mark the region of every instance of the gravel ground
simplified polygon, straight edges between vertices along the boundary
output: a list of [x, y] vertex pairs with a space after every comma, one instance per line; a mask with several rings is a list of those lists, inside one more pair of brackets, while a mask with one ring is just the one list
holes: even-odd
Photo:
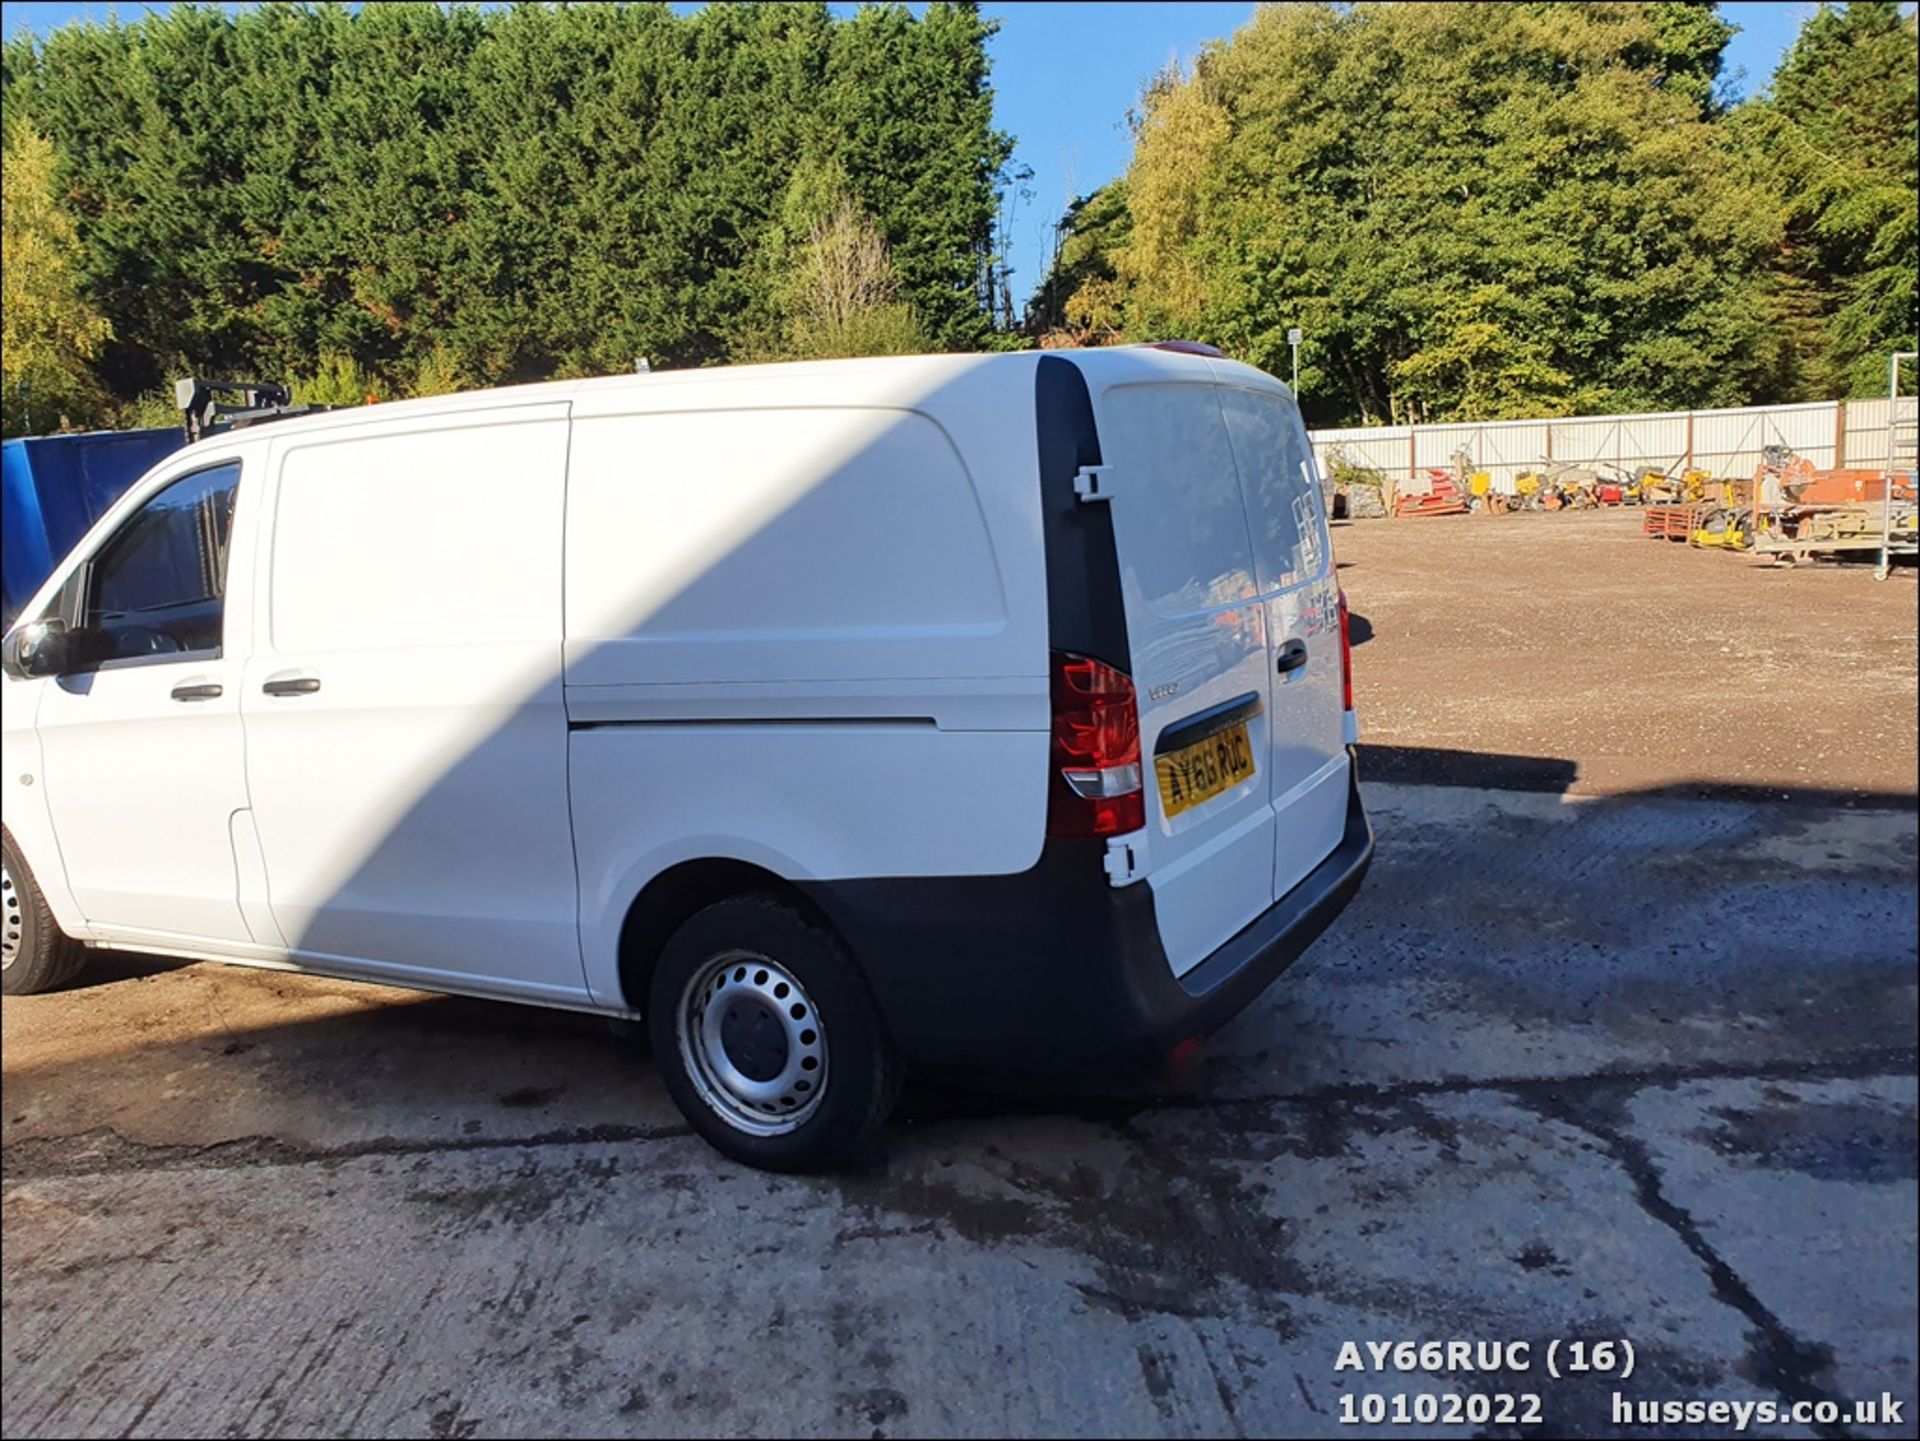
[[1515, 777], [1591, 795], [1668, 788], [1679, 794], [1727, 794], [1734, 786], [1910, 802], [1916, 788], [1916, 571], [1903, 566], [1884, 584], [1871, 580], [1871, 566], [1825, 564], [1789, 569], [1642, 536], [1638, 511], [1631, 510], [1353, 522], [1336, 526], [1335, 547], [1351, 605], [1374, 632], [1355, 653], [1357, 698], [1374, 776], [1469, 783]]
[[[1354, 907], [1181, 1080], [1095, 1094], [913, 1090], [880, 1170], [832, 1179], [783, 1179], [726, 1166], [685, 1131], [632, 1038], [582, 1017], [222, 967], [103, 957], [79, 989], [4, 1006], [0, 1426], [6, 1435], [1392, 1435], [1408, 1428], [1340, 1422], [1366, 1396], [1539, 1397], [1542, 1425], [1447, 1428], [1457, 1434], [1722, 1435], [1731, 1427], [1616, 1428], [1612, 1401], [1902, 1402], [1899, 1426], [1753, 1423], [1750, 1435], [1914, 1435], [1916, 1411], [1916, 1017], [1913, 584], [1851, 573], [1749, 574], [1745, 562], [1642, 544], [1622, 516], [1355, 524], [1336, 537], [1353, 605], [1373, 630], [1356, 654], [1379, 858]], [[1527, 1370], [1382, 1374], [1338, 1368], [1342, 1345], [1430, 1338], [1531, 1343]], [[1630, 1341], [1632, 1378], [1545, 1375], [1551, 1342]], [[1722, 652], [1736, 620], [1762, 638]]]

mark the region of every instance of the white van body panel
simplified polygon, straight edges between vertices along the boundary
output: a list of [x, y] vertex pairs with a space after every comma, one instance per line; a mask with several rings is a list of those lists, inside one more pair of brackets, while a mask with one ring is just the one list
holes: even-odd
[[40, 699], [49, 679], [6, 677], [0, 680], [5, 702], [0, 705], [0, 794], [4, 794], [3, 820], [25, 855], [43, 858], [43, 865], [36, 867], [36, 879], [52, 913], [67, 934], [84, 938], [91, 933], [69, 889], [42, 776], [42, 747], [35, 723]]
[[1032, 367], [965, 356], [903, 361], [692, 374], [671, 386], [635, 388], [576, 400], [569, 481], [566, 643], [574, 827], [580, 866], [583, 947], [595, 996], [617, 997], [618, 930], [628, 904], [649, 879], [685, 859], [745, 860], [789, 880], [1003, 874], [1031, 867], [1044, 843], [1049, 715], [1044, 554], [1039, 529]]
[[967, 473], [945, 432], [922, 414], [880, 408], [775, 406], [740, 412], [723, 410], [601, 416], [575, 422], [568, 502], [568, 683], [573, 686], [673, 682], [854, 680], [995, 672], [1006, 658], [1007, 613], [993, 549]]
[[[620, 926], [645, 885], [684, 861], [743, 861], [800, 884], [1037, 875], [1048, 853], [1050, 605], [1114, 610], [1107, 593], [1051, 595], [1036, 427], [1037, 355], [925, 357], [684, 372], [518, 387], [287, 420], [190, 446], [127, 492], [21, 614], [42, 615], [76, 564], [170, 478], [244, 455], [227, 581], [220, 706], [173, 709], [62, 717], [51, 679], [6, 680], [7, 819], [63, 927], [90, 940], [563, 1006], [632, 1011], [619, 971]], [[1071, 354], [1091, 397], [1117, 546], [1129, 655], [1106, 656], [1137, 684], [1147, 799], [1135, 870], [1112, 880], [1147, 887], [1169, 969], [1181, 976], [1249, 924], [1333, 849], [1350, 800], [1334, 585], [1323, 517], [1294, 539], [1321, 552], [1295, 573], [1262, 548], [1263, 500], [1292, 501], [1275, 435], [1299, 420], [1286, 389], [1258, 372], [1196, 356], [1130, 348]], [[1256, 775], [1187, 812], [1164, 816], [1151, 763], [1158, 736], [1209, 707], [1249, 697]], [[111, 723], [132, 766], [172, 773], [149, 821], [131, 817], [120, 789], [64, 757], [82, 733]], [[140, 857], [169, 895], [95, 925], [80, 897], [115, 889], [111, 818]], [[1275, 647], [1297, 636], [1311, 653], [1303, 673], [1276, 675]], [[1236, 419], [1237, 394], [1282, 409]], [[60, 781], [53, 771], [79, 799], [81, 820], [63, 820]], [[215, 880], [189, 882], [166, 867], [190, 862]]]
[[[254, 574], [260, 617], [242, 691], [250, 788], [273, 918], [292, 956], [325, 969], [351, 966], [415, 986], [510, 987], [562, 1001], [582, 998], [559, 650], [567, 405], [552, 402], [409, 422], [373, 416], [354, 428], [272, 432], [271, 536]], [[311, 693], [269, 694], [285, 681], [313, 684]]]
[[[69, 690], [56, 682], [42, 693], [39, 715], [45, 793], [64, 852], [75, 857], [72, 890], [92, 936], [126, 942], [200, 940], [242, 945], [253, 939], [238, 902], [230, 818], [246, 806], [243, 735], [239, 716], [240, 662], [224, 657], [179, 667], [152, 665], [100, 669]], [[170, 694], [181, 683], [221, 685], [221, 697], [185, 706]], [[165, 754], [171, 764], [153, 767], [147, 757]]]
[[932, 724], [876, 723], [664, 724], [577, 731], [573, 737], [574, 815], [581, 865], [582, 928], [589, 984], [598, 999], [618, 999], [618, 933], [628, 905], [647, 882], [681, 861], [720, 858], [745, 861], [791, 881], [1003, 873], [996, 865], [1018, 870], [1021, 850], [1038, 857], [1045, 808], [1019, 792], [1044, 788], [1008, 786], [1006, 776], [1044, 777], [1046, 734], [1001, 731], [945, 732]]
[[[1290, 890], [1340, 844], [1349, 806], [1349, 762], [1344, 748], [1337, 593], [1324, 511], [1297, 407], [1285, 386], [1251, 367], [1179, 353], [1123, 348], [1075, 355], [1093, 392], [1114, 518], [1147, 778], [1147, 875], [1168, 960], [1176, 975], [1184, 974]], [[1164, 732], [1216, 706], [1257, 697], [1262, 708], [1246, 722], [1257, 768], [1253, 777], [1169, 819], [1152, 776], [1155, 745]], [[1306, 645], [1306, 664], [1281, 672], [1281, 648], [1292, 640]]]
[[[708, 681], [843, 681], [1043, 675], [1045, 671], [1046, 578], [1038, 515], [1032, 357], [931, 356], [678, 373], [648, 378], [652, 385], [589, 387], [576, 398], [568, 500], [567, 677], [569, 688]], [[1018, 723], [1045, 729], [1046, 715], [1025, 710]]]

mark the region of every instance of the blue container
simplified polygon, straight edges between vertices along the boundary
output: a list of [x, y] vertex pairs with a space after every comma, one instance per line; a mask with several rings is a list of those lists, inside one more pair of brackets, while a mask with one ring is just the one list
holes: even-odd
[[6, 440], [0, 447], [0, 596], [4, 601], [4, 622], [8, 624], [76, 542], [107, 509], [151, 467], [186, 444], [181, 428], [116, 431]]

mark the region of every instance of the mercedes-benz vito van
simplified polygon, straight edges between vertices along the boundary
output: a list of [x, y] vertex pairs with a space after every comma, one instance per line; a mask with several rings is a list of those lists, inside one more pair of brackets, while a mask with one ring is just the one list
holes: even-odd
[[786, 1170], [831, 1166], [869, 1148], [890, 1109], [903, 1063], [1077, 1066], [1166, 1055], [1223, 1024], [1301, 952], [1355, 893], [1373, 848], [1356, 785], [1346, 625], [1313, 458], [1290, 392], [1264, 373], [1202, 353], [1136, 347], [703, 370], [544, 384], [312, 415], [215, 435], [172, 455], [123, 496], [30, 602], [4, 643], [5, 992], [45, 991], [71, 978], [88, 947], [127, 948], [644, 1018], [665, 1083], [698, 1132], [731, 1157]]

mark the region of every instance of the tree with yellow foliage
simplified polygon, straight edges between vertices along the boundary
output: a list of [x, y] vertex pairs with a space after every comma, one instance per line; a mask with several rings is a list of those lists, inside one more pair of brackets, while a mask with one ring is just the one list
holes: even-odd
[[106, 401], [88, 366], [112, 334], [112, 327], [82, 296], [78, 271], [82, 253], [72, 217], [62, 208], [56, 186], [57, 157], [51, 141], [20, 119], [10, 119], [4, 129], [0, 206], [3, 211], [3, 252], [0, 256], [0, 382], [3, 386], [4, 432], [9, 436], [84, 426], [101, 421]]
[[790, 353], [801, 358], [835, 358], [919, 353], [929, 347], [909, 308], [900, 298], [899, 284], [889, 249], [874, 221], [844, 196], [811, 225], [787, 286], [787, 336]]
[[[1127, 178], [1132, 225], [1129, 237], [1114, 262], [1129, 298], [1128, 319], [1145, 338], [1188, 335], [1199, 329], [1208, 295], [1207, 261], [1197, 248], [1204, 216], [1220, 201], [1218, 168], [1231, 134], [1230, 121], [1206, 73], [1197, 70], [1190, 78], [1174, 67], [1158, 75], [1147, 89], [1135, 130], [1135, 150]], [[1076, 310], [1092, 323], [1101, 306], [1084, 296]]]

